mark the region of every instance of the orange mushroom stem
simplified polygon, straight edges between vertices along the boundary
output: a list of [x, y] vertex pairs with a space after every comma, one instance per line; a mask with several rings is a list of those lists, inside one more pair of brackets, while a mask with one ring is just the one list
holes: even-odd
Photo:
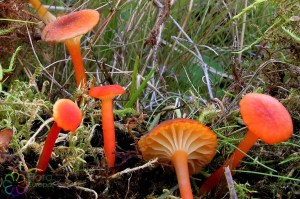
[[80, 49], [80, 42], [81, 36], [77, 36], [79, 37], [72, 38], [64, 42], [72, 58], [73, 66], [75, 74], [77, 88], [78, 87], [81, 85], [86, 85], [87, 80], [86, 79], [85, 71], [83, 62], [82, 55]]
[[49, 12], [39, 0], [29, 0], [30, 4], [34, 7], [37, 12], [38, 15], [45, 24], [47, 24], [55, 20], [57, 18], [50, 12]]
[[228, 159], [223, 166], [222, 166], [211, 175], [203, 184], [200, 189], [200, 194], [204, 194], [208, 192], [214, 188], [220, 181], [225, 171], [225, 167], [229, 166], [230, 170], [234, 170], [239, 164], [242, 159], [243, 159], [250, 149], [257, 141], [259, 138], [254, 134], [248, 131], [243, 139], [233, 153]]
[[61, 130], [61, 128], [57, 126], [58, 125], [54, 122], [49, 132], [44, 145], [42, 153], [41, 153], [39, 161], [37, 165], [37, 173], [40, 174], [44, 174], [44, 172], [45, 172], [51, 157], [52, 151], [54, 147], [55, 143], [56, 140]]
[[75, 74], [76, 78], [76, 83], [77, 87], [85, 86], [87, 81], [82, 57], [80, 49], [80, 40], [83, 34], [87, 33], [89, 31], [98, 23], [99, 19], [99, 13], [94, 10], [82, 10], [75, 12], [71, 13], [58, 18], [54, 21], [48, 24], [44, 29], [41, 36], [44, 41], [51, 42], [63, 42], [66, 46], [69, 52], [72, 59]]
[[37, 165], [37, 173], [40, 174], [44, 174], [48, 165], [55, 143], [55, 142], [62, 128], [65, 131], [75, 131], [81, 122], [82, 118], [82, 114], [80, 110], [76, 104], [72, 101], [68, 99], [59, 99], [54, 105], [53, 109], [53, 113], [54, 123], [51, 128], [46, 139], [45, 143]]
[[240, 162], [245, 156], [252, 146], [260, 139], [269, 144], [276, 144], [288, 140], [291, 136], [293, 131], [293, 127], [292, 120], [288, 112], [284, 106], [276, 99], [268, 95], [251, 93], [244, 96], [240, 103], [240, 109], [242, 117], [244, 121], [248, 128], [248, 131], [243, 139], [233, 153], [225, 163], [225, 164], [213, 173], [203, 184], [200, 189], [200, 193], [203, 195], [211, 191], [220, 181], [227, 166], [232, 170], [233, 170], [238, 166]]
[[102, 107], [101, 109], [102, 119], [103, 138], [104, 142], [104, 151], [108, 165], [109, 169], [115, 165], [116, 141], [115, 134], [114, 120], [113, 109], [113, 98], [118, 95], [122, 94], [126, 93], [125, 92], [124, 88], [118, 85], [106, 85], [108, 86], [103, 86], [95, 87], [90, 89], [89, 94], [92, 97], [101, 99]]
[[191, 188], [189, 171], [188, 166], [188, 155], [185, 151], [179, 150], [174, 153], [171, 158], [172, 165], [174, 166], [177, 178], [179, 190], [182, 198], [193, 198], [192, 190]]
[[190, 119], [175, 119], [164, 122], [157, 126], [139, 140], [138, 145], [139, 149], [142, 153], [143, 159], [148, 160], [158, 158], [158, 162], [167, 163], [171, 161], [176, 173], [181, 198], [186, 199], [192, 199], [193, 197], [189, 176], [200, 171], [204, 165], [208, 164], [211, 161], [215, 154], [217, 142], [215, 133], [201, 123]]
[[113, 107], [112, 98], [105, 98], [107, 99], [102, 99], [102, 109], [101, 107], [102, 113], [102, 127], [103, 131], [104, 149], [108, 164], [109, 167], [113, 167], [115, 163], [116, 144], [115, 131], [114, 122]]

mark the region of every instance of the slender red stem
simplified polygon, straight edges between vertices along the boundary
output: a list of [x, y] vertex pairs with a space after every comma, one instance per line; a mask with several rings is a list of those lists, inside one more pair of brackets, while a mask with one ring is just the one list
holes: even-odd
[[40, 17], [43, 22], [47, 24], [55, 20], [57, 18], [47, 10], [39, 0], [29, 0], [29, 1], [33, 7], [34, 7], [37, 12], [38, 16]]
[[115, 163], [116, 142], [115, 137], [114, 117], [113, 112], [113, 106], [112, 99], [110, 98], [105, 98], [107, 99], [102, 99], [102, 127], [103, 131], [104, 147], [104, 151], [108, 164], [109, 168], [113, 167]]
[[233, 153], [228, 159], [223, 166], [222, 166], [217, 170], [208, 178], [206, 180], [202, 185], [200, 188], [200, 194], [203, 195], [211, 191], [220, 181], [223, 175], [226, 166], [229, 166], [231, 170], [233, 170], [238, 166], [240, 162], [245, 156], [245, 155], [250, 149], [257, 141], [258, 137], [249, 131], [248, 131], [245, 136], [243, 140], [240, 142], [238, 146]]
[[64, 42], [69, 52], [72, 59], [74, 71], [75, 72], [76, 82], [77, 87], [86, 85], [86, 76], [83, 62], [82, 55], [80, 49], [80, 40], [81, 36], [80, 36], [67, 40]]
[[171, 160], [176, 172], [177, 179], [181, 197], [183, 199], [193, 199], [193, 196], [190, 182], [188, 166], [188, 154], [184, 151], [178, 150], [180, 151], [176, 151], [172, 156]]
[[39, 161], [37, 165], [37, 173], [40, 174], [44, 174], [48, 165], [49, 161], [51, 157], [52, 151], [54, 147], [55, 142], [58, 136], [61, 129], [56, 123], [55, 121], [51, 128], [46, 139], [44, 147], [40, 156]]

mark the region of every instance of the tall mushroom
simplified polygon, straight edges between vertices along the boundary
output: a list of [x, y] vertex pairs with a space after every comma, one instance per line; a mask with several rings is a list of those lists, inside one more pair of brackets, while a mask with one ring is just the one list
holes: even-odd
[[87, 33], [89, 31], [98, 23], [99, 19], [99, 13], [94, 10], [83, 10], [71, 13], [58, 18], [54, 21], [50, 23], [46, 26], [42, 32], [42, 39], [47, 42], [63, 42], [66, 46], [69, 52], [73, 62], [74, 70], [76, 78], [76, 83], [77, 87], [86, 85], [86, 76], [80, 49], [80, 40], [83, 34]]
[[72, 101], [68, 99], [59, 99], [61, 100], [57, 100], [53, 107], [53, 114], [54, 122], [49, 132], [47, 137], [41, 154], [37, 165], [37, 173], [42, 175], [45, 171], [47, 167], [49, 161], [51, 157], [52, 151], [56, 140], [62, 128], [65, 131], [70, 131], [74, 132], [80, 124], [82, 119], [82, 114], [80, 110], [76, 104]]
[[140, 151], [141, 151], [143, 159], [148, 160], [155, 158], [158, 158], [158, 162], [167, 163], [171, 162], [175, 169], [176, 173], [181, 197], [184, 199], [192, 199], [193, 197], [192, 191], [189, 178], [189, 174], [193, 174], [199, 172], [203, 166], [207, 164], [211, 161], [215, 154], [217, 142], [215, 133], [201, 123], [190, 119], [175, 119], [161, 123], [153, 129], [147, 134], [139, 140], [138, 145]]
[[57, 18], [54, 15], [49, 12], [39, 0], [29, 0], [29, 3], [34, 7], [38, 14], [38, 15], [45, 24], [47, 24], [55, 20]]
[[288, 140], [291, 136], [293, 131], [293, 127], [292, 120], [289, 113], [283, 105], [276, 99], [268, 95], [251, 93], [250, 94], [246, 94], [240, 102], [240, 111], [245, 124], [248, 128], [248, 131], [245, 136], [236, 149], [223, 166], [214, 172], [203, 184], [200, 189], [200, 193], [204, 194], [210, 191], [217, 185], [221, 178], [224, 172], [226, 166], [229, 166], [232, 171], [238, 166], [240, 162], [253, 145], [260, 139], [268, 144], [276, 144]]
[[115, 135], [114, 119], [113, 110], [113, 98], [118, 95], [124, 94], [125, 92], [124, 88], [118, 85], [108, 85], [106, 86], [102, 86], [94, 87], [90, 89], [89, 94], [92, 97], [96, 98], [101, 99], [102, 111], [102, 127], [103, 131], [104, 147], [104, 151], [107, 161], [109, 167], [113, 167], [115, 163], [116, 142]]

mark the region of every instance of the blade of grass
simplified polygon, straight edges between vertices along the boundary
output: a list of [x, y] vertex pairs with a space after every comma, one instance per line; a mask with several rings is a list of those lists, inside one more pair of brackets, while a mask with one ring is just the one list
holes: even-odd
[[130, 91], [129, 89], [130, 99], [133, 96], [136, 89], [136, 85], [138, 73], [139, 57], [138, 55], [135, 60], [133, 72], [131, 84]]
[[124, 107], [127, 108], [132, 108], [132, 107], [135, 103], [142, 92], [146, 86], [148, 81], [149, 81], [156, 69], [156, 67], [153, 67], [149, 73], [141, 84], [140, 86], [133, 94], [130, 98], [130, 100], [126, 103]]
[[39, 23], [28, 21], [20, 20], [12, 19], [4, 18], [0, 18], [0, 21], [6, 21], [13, 22], [26, 23], [33, 24], [37, 24]]
[[232, 170], [239, 173], [248, 173], [252, 174], [261, 175], [267, 176], [274, 177], [285, 180], [290, 180], [298, 182], [300, 182], [300, 179], [292, 178], [284, 176], [277, 175], [266, 173], [251, 171], [236, 170]]

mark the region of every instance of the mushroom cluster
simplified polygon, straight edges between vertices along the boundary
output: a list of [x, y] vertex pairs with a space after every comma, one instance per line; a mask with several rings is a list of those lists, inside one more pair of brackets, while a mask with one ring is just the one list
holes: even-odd
[[[217, 136], [213, 131], [201, 123], [191, 119], [173, 119], [161, 123], [139, 139], [137, 144], [140, 154], [144, 160], [149, 160], [157, 158], [159, 162], [172, 165], [175, 170], [179, 187], [180, 194], [183, 199], [193, 199], [193, 194], [190, 181], [190, 175], [198, 173], [205, 165], [209, 164], [215, 155], [217, 146]], [[268, 144], [276, 144], [287, 140], [291, 137], [293, 130], [293, 126], [291, 118], [285, 107], [276, 99], [268, 95], [251, 93], [245, 95], [239, 103], [241, 115], [244, 122], [248, 129], [247, 133], [228, 160], [203, 183], [200, 189], [200, 194], [206, 194], [216, 187], [220, 181], [227, 166], [233, 171], [240, 163], [252, 146], [260, 139]], [[46, 10], [39, 0], [28, 0], [36, 10], [40, 18], [47, 24], [42, 33], [42, 39], [47, 42], [61, 42], [65, 44], [71, 56], [75, 73], [77, 87], [87, 87], [87, 81], [84, 66], [80, 49], [80, 40], [82, 36], [96, 26], [99, 20], [99, 13], [94, 10], [82, 10], [65, 15], [57, 18]], [[37, 174], [44, 174], [47, 168], [57, 138], [61, 130], [75, 132], [82, 121], [82, 114], [77, 104], [68, 99], [61, 99], [56, 101], [53, 108], [53, 113], [54, 123], [49, 132], [47, 137], [37, 165]], [[125, 89], [119, 85], [107, 85], [89, 88], [89, 96], [101, 100], [101, 119], [102, 123], [104, 146], [104, 152], [108, 167], [111, 168], [115, 166], [116, 152], [116, 141], [113, 108], [113, 99], [117, 96], [125, 93]], [[5, 130], [0, 132], [0, 152], [6, 149], [12, 136], [12, 130]]]
[[[54, 43], [61, 42], [65, 44], [71, 56], [75, 73], [77, 87], [86, 87], [87, 81], [84, 66], [80, 49], [80, 40], [83, 34], [84, 34], [91, 30], [99, 21], [99, 13], [94, 10], [82, 10], [65, 15], [57, 18], [53, 15], [43, 6], [39, 0], [28, 0], [37, 11], [39, 16], [46, 25], [42, 32], [42, 38], [44, 41]], [[91, 88], [88, 94], [92, 97], [101, 99], [102, 103], [102, 120], [105, 156], [107, 161], [108, 167], [113, 167], [115, 163], [116, 144], [115, 135], [113, 109], [113, 98], [117, 95], [123, 94], [125, 91], [120, 85], [109, 85], [107, 86], [102, 86]], [[80, 123], [82, 115], [79, 109], [77, 108], [73, 115], [67, 112], [76, 108], [72, 109], [68, 107], [71, 101], [61, 100], [54, 105], [54, 116], [55, 122], [52, 127], [46, 140], [44, 148], [37, 166], [38, 172], [40, 174], [44, 173], [48, 164], [55, 141], [61, 128], [67, 131], [67, 130], [74, 131]], [[77, 120], [70, 123], [67, 118]], [[72, 125], [76, 128], [71, 128], [65, 125]], [[63, 115], [67, 113], [71, 115]], [[65, 118], [63, 122], [59, 122]]]

